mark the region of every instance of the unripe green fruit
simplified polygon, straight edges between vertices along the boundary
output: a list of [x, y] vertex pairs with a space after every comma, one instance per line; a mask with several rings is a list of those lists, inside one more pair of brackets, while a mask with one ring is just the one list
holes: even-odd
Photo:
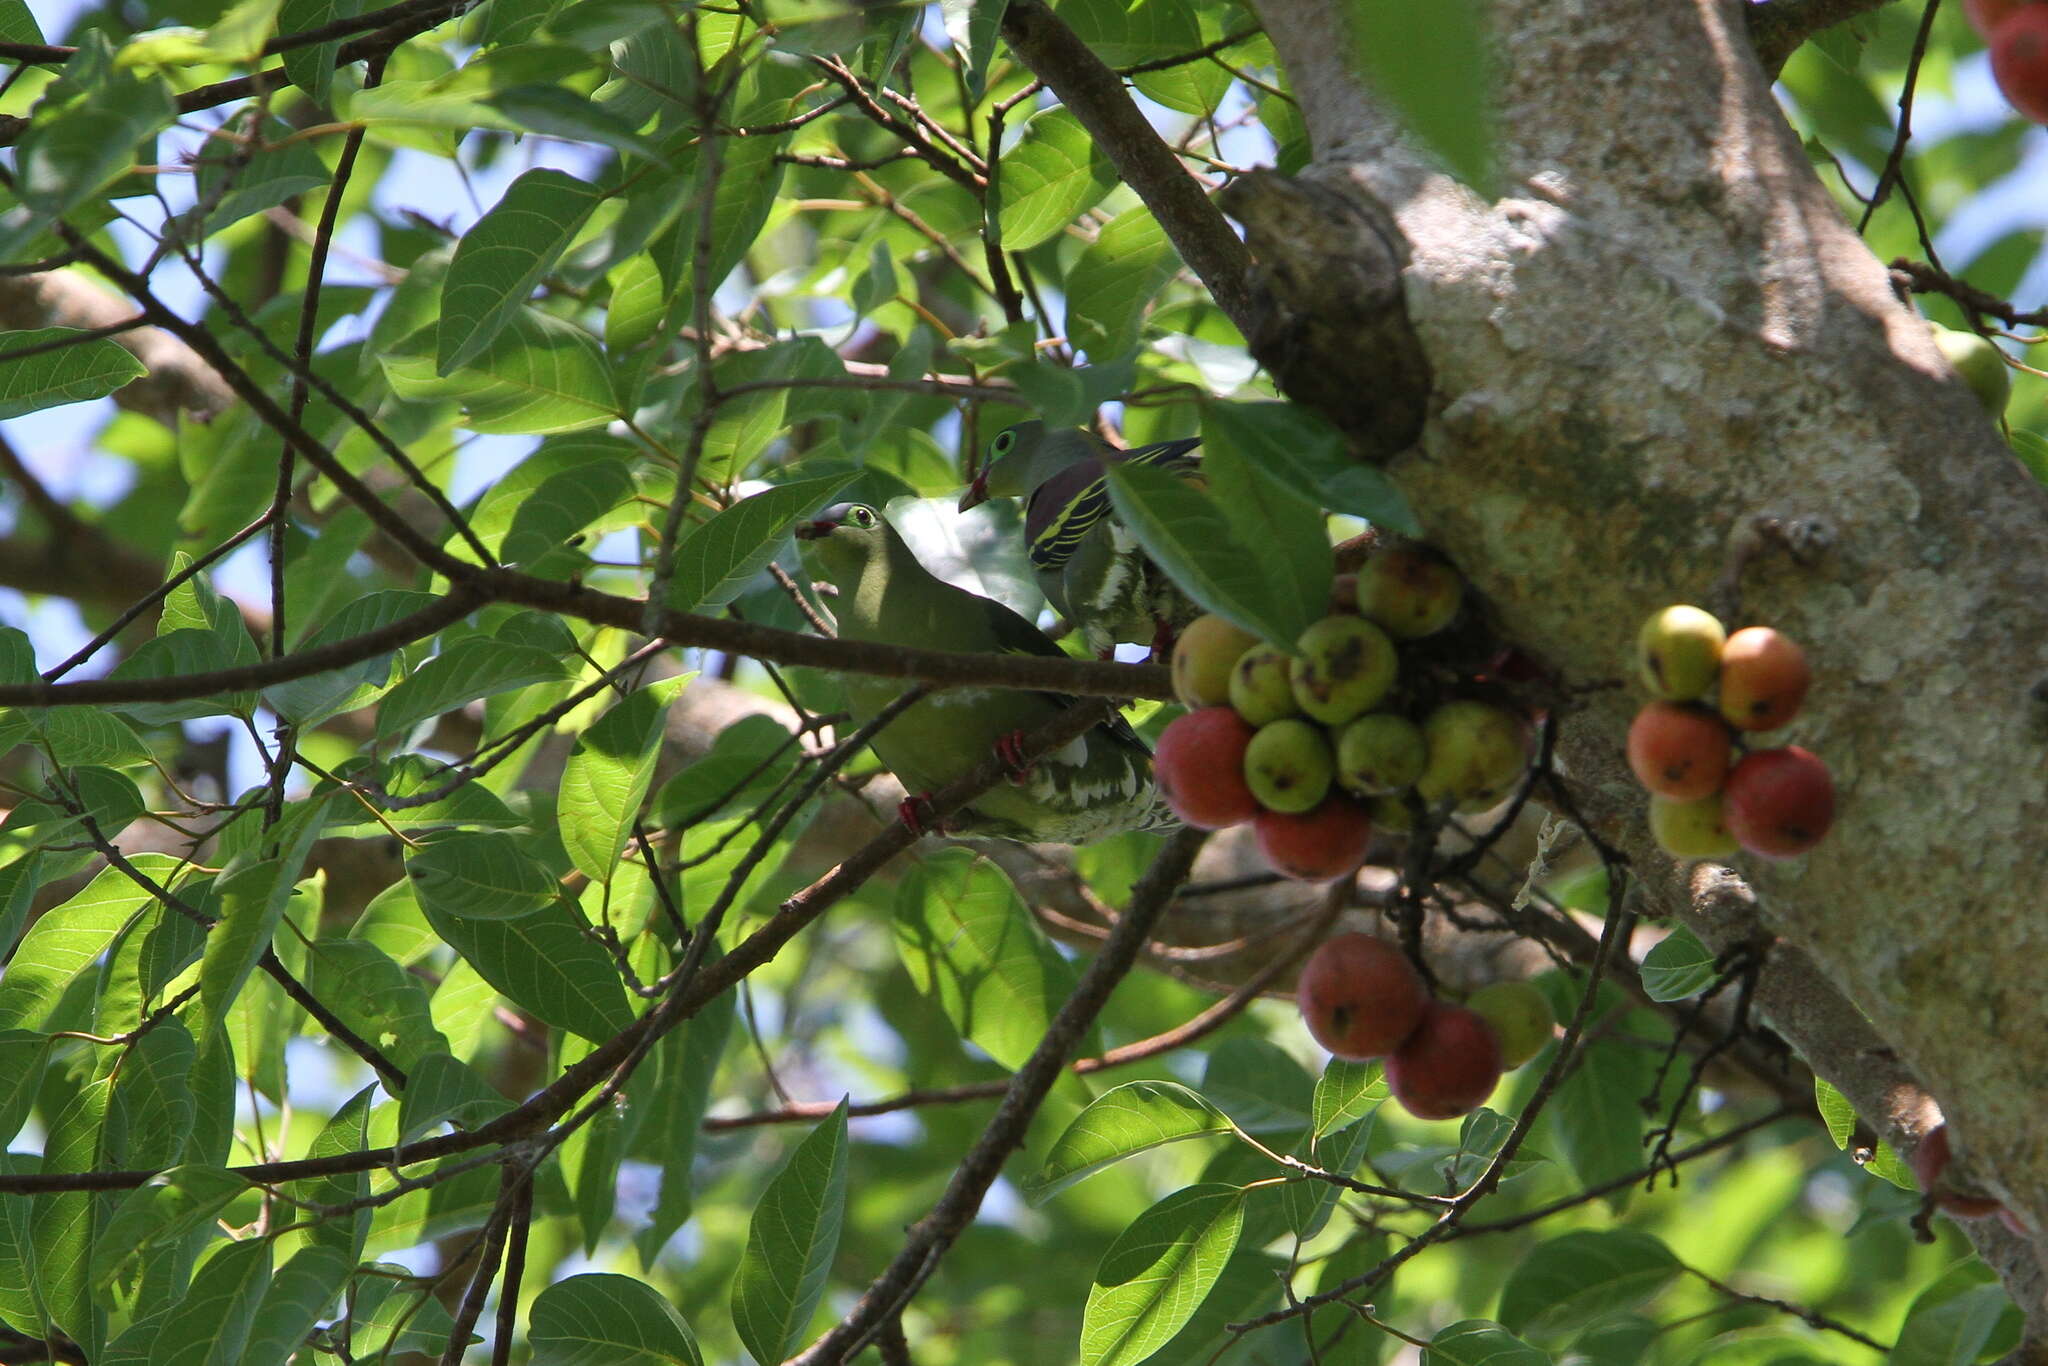
[[1334, 774], [1334, 760], [1321, 728], [1298, 718], [1284, 718], [1261, 727], [1253, 737], [1245, 752], [1244, 774], [1254, 796], [1266, 810], [1301, 814], [1315, 808], [1329, 792]]
[[1403, 640], [1418, 639], [1446, 628], [1456, 616], [1462, 597], [1463, 581], [1457, 571], [1432, 552], [1418, 547], [1401, 547], [1382, 551], [1368, 560], [1358, 573], [1357, 603], [1360, 611], [1395, 637]]
[[1336, 747], [1338, 782], [1349, 790], [1364, 795], [1392, 794], [1413, 785], [1423, 772], [1427, 759], [1427, 745], [1421, 728], [1405, 718], [1391, 713], [1374, 713], [1360, 717], [1346, 725], [1338, 735]]
[[1229, 703], [1230, 671], [1244, 651], [1257, 643], [1257, 637], [1219, 616], [1209, 614], [1197, 618], [1183, 629], [1174, 647], [1172, 662], [1174, 689], [1179, 700], [1191, 710]]
[[1504, 709], [1482, 701], [1463, 700], [1446, 703], [1434, 710], [1422, 725], [1428, 753], [1426, 767], [1414, 785], [1422, 797], [1432, 805], [1448, 797], [1462, 808], [1477, 803], [1481, 810], [1506, 796], [1528, 766], [1527, 739], [1522, 719]]
[[1638, 672], [1645, 686], [1658, 697], [1675, 701], [1694, 700], [1713, 684], [1726, 638], [1725, 628], [1712, 614], [1691, 605], [1674, 605], [1654, 614], [1641, 628], [1638, 639]]
[[1299, 713], [1299, 708], [1291, 683], [1291, 660], [1286, 654], [1268, 645], [1259, 644], [1247, 649], [1238, 659], [1231, 670], [1228, 687], [1229, 702], [1247, 722], [1256, 727]]
[[1556, 1022], [1549, 1000], [1540, 989], [1525, 981], [1504, 981], [1491, 984], [1473, 993], [1467, 1002], [1468, 1007], [1491, 1023], [1499, 1037], [1503, 1068], [1512, 1070], [1533, 1059], [1552, 1038]]
[[1722, 793], [1717, 793], [1692, 801], [1681, 802], [1653, 795], [1649, 803], [1649, 825], [1656, 842], [1667, 853], [1677, 858], [1725, 859], [1737, 853], [1741, 847], [1725, 825]]
[[1356, 616], [1332, 615], [1312, 624], [1300, 638], [1290, 672], [1291, 687], [1300, 710], [1326, 725], [1339, 725], [1357, 717], [1381, 701], [1392, 687], [1398, 667], [1395, 648], [1386, 633], [1372, 623]]
[[1936, 345], [1989, 415], [1995, 419], [2003, 415], [2011, 390], [2011, 372], [2000, 350], [1991, 342], [1977, 333], [1952, 329], [1930, 322]]
[[1414, 817], [1405, 798], [1397, 794], [1372, 798], [1368, 804], [1368, 810], [1375, 828], [1382, 833], [1392, 835], [1405, 835], [1413, 832]]

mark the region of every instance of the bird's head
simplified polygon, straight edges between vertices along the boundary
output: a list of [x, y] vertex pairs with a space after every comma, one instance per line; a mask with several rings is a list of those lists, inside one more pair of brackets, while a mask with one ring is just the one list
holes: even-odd
[[833, 580], [842, 582], [857, 578], [863, 565], [886, 555], [891, 531], [879, 512], [867, 504], [843, 503], [826, 508], [814, 518], [797, 524], [793, 532], [798, 540], [808, 543], [807, 551]]
[[959, 510], [965, 511], [993, 497], [1022, 497], [1042, 482], [1043, 474], [1036, 474], [1034, 457], [1044, 445], [1044, 424], [1036, 420], [1029, 420], [1011, 426], [998, 433], [991, 442], [980, 470], [960, 499]]

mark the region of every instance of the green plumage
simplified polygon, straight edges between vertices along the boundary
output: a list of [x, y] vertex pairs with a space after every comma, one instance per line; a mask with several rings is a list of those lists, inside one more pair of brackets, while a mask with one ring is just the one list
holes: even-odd
[[1153, 641], [1162, 627], [1175, 631], [1200, 612], [1140, 550], [1133, 537], [1115, 518], [1103, 472], [1109, 463], [1143, 463], [1178, 472], [1197, 469], [1196, 440], [1176, 440], [1120, 451], [1082, 429], [1046, 429], [1041, 422], [1027, 421], [1006, 429], [992, 442], [989, 462], [960, 503], [963, 511], [994, 495], [1023, 498], [1030, 559], [1039, 586], [1054, 608], [1081, 631], [1090, 650], [1105, 656], [1117, 641]]
[[[841, 638], [924, 648], [1064, 657], [1058, 646], [1027, 620], [999, 603], [958, 588], [931, 575], [886, 520], [864, 505], [840, 505], [798, 529], [814, 569], [839, 589], [833, 607]], [[1173, 823], [1153, 784], [1150, 751], [1120, 717], [1099, 725], [1038, 763], [1024, 781], [990, 788], [948, 823], [953, 831], [1031, 842], [1081, 843], [1125, 831]], [[931, 793], [963, 775], [994, 751], [1000, 739], [1040, 728], [1074, 700], [1061, 695], [1006, 689], [954, 688], [921, 700], [893, 721], [872, 742], [877, 755], [912, 794]], [[842, 680], [855, 722], [873, 719], [904, 689], [901, 681], [849, 673]]]

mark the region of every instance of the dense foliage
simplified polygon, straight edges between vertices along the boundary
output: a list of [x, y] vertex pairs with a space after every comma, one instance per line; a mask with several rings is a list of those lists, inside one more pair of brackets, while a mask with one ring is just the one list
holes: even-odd
[[[1540, 855], [1523, 824], [1386, 843], [1358, 879], [1304, 891], [1256, 868], [1238, 836], [1125, 834], [1069, 852], [914, 841], [845, 710], [844, 676], [1118, 698], [1148, 736], [1179, 714], [1156, 666], [964, 656], [831, 640], [791, 525], [845, 498], [880, 506], [936, 573], [1037, 615], [1016, 505], [955, 506], [999, 429], [1108, 421], [1124, 445], [1200, 435], [1205, 483], [1138, 468], [1111, 479], [1117, 514], [1192, 599], [1283, 645], [1315, 619], [1366, 531], [1423, 533], [1396, 487], [1276, 387], [1074, 104], [1134, 93], [1160, 139], [1203, 184], [1310, 158], [1288, 81], [1250, 8], [1227, 0], [947, 0], [942, 6], [635, 0], [257, 0], [103, 5], [45, 33], [23, 0], [2, 0], [0, 467], [0, 806], [0, 1359], [117, 1363], [449, 1360], [607, 1361], [1164, 1362], [1368, 1362], [1429, 1342], [1428, 1362], [1977, 1362], [2012, 1346], [2019, 1315], [1947, 1218], [1929, 1219], [1906, 1167], [1747, 1015], [1745, 966], [1623, 912], [1626, 871], [1569, 836], [1570, 789], [1539, 767], [1521, 795], [1559, 813]], [[1792, 51], [1780, 85], [1787, 113], [1877, 254], [1953, 328], [2038, 324], [2003, 301], [2040, 280], [2041, 230], [1997, 208], [2040, 138], [1988, 92], [1982, 38], [1936, 4], [1879, 8]], [[1327, 1060], [1285, 990], [1292, 967], [1338, 919], [1395, 925], [1452, 991], [1530, 975], [1567, 1026], [1473, 1116], [1429, 1125], [1388, 1106], [1379, 1064]], [[1423, 139], [1484, 185], [1487, 73], [1467, 5], [1429, 25], [1391, 16], [1364, 50]], [[1019, 22], [1070, 30], [1125, 83], [1026, 67], [1006, 37]], [[2048, 384], [2021, 365], [2004, 416], [2018, 455], [2048, 477]], [[939, 795], [940, 811], [1004, 777], [994, 758]], [[1525, 710], [1566, 704], [1522, 679]]]

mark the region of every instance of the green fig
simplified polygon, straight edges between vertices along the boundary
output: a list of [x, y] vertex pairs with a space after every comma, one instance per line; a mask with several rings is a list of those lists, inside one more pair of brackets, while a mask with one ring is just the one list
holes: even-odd
[[1463, 581], [1457, 570], [1426, 548], [1410, 546], [1382, 550], [1367, 561], [1358, 574], [1357, 601], [1360, 612], [1400, 640], [1418, 639], [1446, 628], [1456, 616], [1462, 599]]
[[1645, 622], [1638, 636], [1638, 674], [1652, 694], [1669, 701], [1689, 701], [1699, 698], [1714, 682], [1726, 636], [1725, 627], [1712, 614], [1691, 605], [1675, 605], [1659, 611]]
[[1318, 806], [1330, 790], [1335, 764], [1322, 729], [1300, 718], [1284, 718], [1261, 727], [1248, 744], [1244, 759], [1244, 776], [1256, 800], [1267, 810], [1301, 814]]
[[1340, 725], [1362, 714], [1381, 701], [1393, 686], [1398, 666], [1395, 648], [1387, 634], [1374, 624], [1356, 616], [1331, 615], [1311, 625], [1299, 639], [1290, 672], [1292, 690], [1300, 710], [1325, 725]]
[[1229, 703], [1229, 679], [1233, 666], [1244, 651], [1257, 643], [1257, 637], [1219, 616], [1208, 614], [1197, 618], [1182, 630], [1172, 654], [1173, 685], [1178, 699], [1191, 710]]
[[1499, 706], [1475, 700], [1458, 700], [1441, 705], [1422, 724], [1427, 748], [1427, 765], [1414, 786], [1431, 805], [1448, 797], [1462, 810], [1484, 810], [1508, 795], [1528, 765], [1527, 733], [1521, 718]]
[[1364, 795], [1391, 794], [1412, 786], [1424, 770], [1427, 760], [1427, 744], [1421, 728], [1408, 719], [1391, 713], [1372, 713], [1353, 720], [1338, 733], [1336, 745], [1338, 780], [1348, 790]]
[[1704, 798], [1683, 802], [1653, 795], [1649, 804], [1649, 825], [1654, 839], [1665, 852], [1677, 858], [1726, 859], [1736, 854], [1742, 847], [1727, 828], [1724, 817], [1723, 793], [1717, 792]]
[[1232, 667], [1228, 687], [1229, 702], [1247, 722], [1255, 727], [1298, 714], [1300, 709], [1291, 684], [1291, 661], [1288, 655], [1269, 645], [1257, 644], [1244, 651]]
[[1465, 1003], [1493, 1026], [1500, 1041], [1503, 1067], [1510, 1070], [1521, 1066], [1536, 1056], [1553, 1036], [1556, 1020], [1548, 999], [1540, 989], [1525, 981], [1502, 981], [1480, 988]]

